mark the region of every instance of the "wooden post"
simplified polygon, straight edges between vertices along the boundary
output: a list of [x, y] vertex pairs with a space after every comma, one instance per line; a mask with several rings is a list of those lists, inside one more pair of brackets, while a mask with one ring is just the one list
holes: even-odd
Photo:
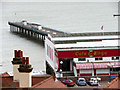
[[33, 32], [31, 30], [31, 37], [33, 37]]
[[10, 31], [12, 31], [12, 28], [10, 24]]
[[39, 33], [38, 35], [38, 40], [39, 38]]
[[17, 34], [18, 32], [18, 26], [17, 28]]
[[21, 31], [22, 31], [23, 34], [23, 27]]

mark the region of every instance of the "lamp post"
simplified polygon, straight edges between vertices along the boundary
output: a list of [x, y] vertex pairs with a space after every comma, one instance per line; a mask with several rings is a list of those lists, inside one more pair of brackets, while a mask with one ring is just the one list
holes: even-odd
[[60, 61], [60, 65], [61, 63], [60, 67], [62, 70], [62, 67], [63, 61]]

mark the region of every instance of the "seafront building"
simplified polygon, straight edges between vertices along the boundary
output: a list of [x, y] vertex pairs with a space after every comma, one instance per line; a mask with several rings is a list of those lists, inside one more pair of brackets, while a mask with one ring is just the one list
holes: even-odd
[[8, 23], [10, 26], [10, 30], [13, 32], [27, 35], [38, 39], [44, 41], [45, 45], [45, 52], [46, 68], [46, 72], [49, 74], [58, 76], [59, 73], [61, 77], [62, 76], [65, 76], [65, 73], [71, 73], [66, 75], [69, 76], [71, 75], [76, 77], [83, 76], [116, 76], [118, 73], [120, 69], [120, 50], [119, 45], [120, 37], [119, 39], [120, 33], [120, 32], [105, 32], [77, 33], [67, 33], [52, 29], [39, 25], [40, 24], [28, 23], [27, 21], [23, 21], [21, 22], [8, 22]]
[[62, 71], [62, 73], [69, 72], [74, 72], [74, 75], [75, 77], [80, 76], [110, 76], [117, 75], [119, 70], [120, 70], [120, 53], [119, 43], [120, 39], [119, 37], [120, 33], [118, 32], [107, 32], [99, 33], [101, 32], [97, 32], [95, 33], [70, 33], [58, 35], [57, 34], [51, 35], [49, 33], [48, 37], [45, 38], [45, 43], [46, 59], [47, 63], [53, 70], [54, 71]]

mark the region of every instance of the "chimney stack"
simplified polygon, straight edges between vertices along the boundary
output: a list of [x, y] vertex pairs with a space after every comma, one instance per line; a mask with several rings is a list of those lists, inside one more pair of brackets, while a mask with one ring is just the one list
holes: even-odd
[[23, 58], [23, 64], [19, 66], [21, 67], [18, 68], [19, 74], [20, 72], [19, 81], [19, 87], [22, 88], [30, 88], [32, 85], [31, 75], [32, 69], [33, 69], [29, 63], [29, 57], [26, 57], [26, 58], [25, 62]]
[[18, 50], [14, 50], [14, 54], [15, 52], [14, 57], [12, 62], [13, 66], [13, 80], [15, 81], [19, 81], [19, 74], [18, 69], [20, 64], [21, 66], [22, 62], [22, 58], [24, 58], [19, 54], [23, 51], [20, 50], [16, 51]]

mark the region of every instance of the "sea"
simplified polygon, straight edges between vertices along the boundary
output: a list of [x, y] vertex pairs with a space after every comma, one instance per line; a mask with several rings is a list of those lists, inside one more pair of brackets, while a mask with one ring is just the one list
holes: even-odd
[[[8, 25], [8, 21], [15, 22], [19, 22], [23, 20], [27, 20], [27, 22], [31, 22], [40, 24], [46, 27], [70, 33], [74, 33], [93, 32], [113, 32], [118, 31], [118, 17], [113, 17], [113, 14], [118, 14], [118, 3], [116, 2], [1, 2], [0, 5], [0, 44], [1, 42], [0, 47], [1, 47], [0, 52], [0, 73], [7, 72], [11, 72], [13, 71], [13, 67], [11, 61], [13, 60], [14, 56], [14, 50], [22, 50], [23, 52], [24, 57], [29, 57], [30, 59], [30, 64], [32, 65], [34, 73], [35, 72], [44, 72], [46, 71], [45, 58], [45, 50], [44, 45], [41, 41], [32, 39], [31, 38], [27, 38], [23, 36], [15, 34], [11, 32], [10, 31], [10, 26]], [[103, 26], [103, 30], [101, 30], [102, 25]]]

